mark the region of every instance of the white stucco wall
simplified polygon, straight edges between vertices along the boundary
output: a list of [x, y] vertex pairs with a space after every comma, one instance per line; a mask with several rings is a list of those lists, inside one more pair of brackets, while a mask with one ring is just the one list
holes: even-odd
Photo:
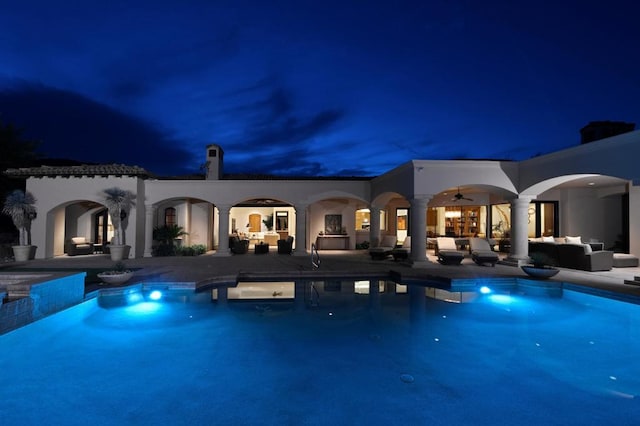
[[[308, 248], [323, 227], [325, 214], [341, 214], [345, 228], [351, 237], [351, 248], [355, 247], [355, 210], [373, 205], [382, 208], [395, 197], [431, 199], [432, 205], [443, 205], [452, 195], [443, 196], [442, 191], [459, 186], [474, 186], [473, 205], [484, 205], [507, 201], [518, 194], [551, 201], [558, 200], [560, 207], [560, 235], [580, 234], [586, 239], [600, 239], [611, 245], [620, 232], [622, 209], [621, 196], [627, 189], [609, 188], [595, 192], [584, 189], [549, 189], [576, 176], [601, 173], [640, 183], [640, 169], [636, 165], [640, 147], [640, 130], [521, 162], [412, 160], [374, 179], [258, 180], [144, 180], [133, 177], [43, 177], [27, 179], [27, 188], [37, 199], [38, 216], [32, 226], [33, 244], [40, 246], [36, 257], [49, 257], [63, 253], [65, 239], [78, 235], [93, 238], [93, 213], [98, 209], [85, 202], [103, 203], [105, 188], [118, 187], [137, 194], [136, 205], [130, 213], [125, 234], [127, 243], [132, 246], [131, 256], [143, 256], [145, 240], [146, 206], [157, 208], [153, 226], [164, 223], [164, 207], [171, 205], [177, 208], [178, 222], [190, 235], [184, 239], [186, 244], [206, 244], [209, 248], [221, 238], [226, 242], [226, 236], [219, 236], [218, 219], [213, 206], [228, 208], [245, 201], [258, 198], [274, 199], [289, 204], [289, 234], [297, 235], [295, 213], [308, 208], [305, 235]], [[629, 230], [632, 254], [640, 249], [640, 194], [637, 186], [629, 188]], [[229, 223], [235, 218], [238, 229], [242, 232], [250, 211], [232, 208]], [[260, 210], [263, 216], [283, 208]]]
[[[27, 180], [27, 190], [31, 192], [37, 200], [38, 217], [32, 224], [32, 243], [39, 247], [36, 253], [36, 258], [46, 258], [63, 254], [65, 239], [75, 236], [67, 233], [87, 233], [87, 215], [78, 223], [68, 226], [65, 222], [64, 210], [67, 206], [80, 201], [90, 201], [103, 204], [104, 200], [103, 190], [112, 187], [118, 187], [132, 192], [144, 201], [144, 194], [138, 194], [138, 179], [129, 177], [111, 177], [71, 177], [67, 178], [55, 177], [32, 178]], [[140, 239], [137, 235], [137, 226], [141, 219], [136, 213], [136, 207], [133, 207], [125, 234], [128, 243], [132, 246], [131, 253], [132, 257], [136, 255]], [[84, 215], [78, 213], [73, 213], [79, 217]], [[136, 206], [140, 202], [136, 198]], [[77, 207], [73, 207], [72, 211], [76, 211]], [[91, 234], [85, 236], [93, 238]]]

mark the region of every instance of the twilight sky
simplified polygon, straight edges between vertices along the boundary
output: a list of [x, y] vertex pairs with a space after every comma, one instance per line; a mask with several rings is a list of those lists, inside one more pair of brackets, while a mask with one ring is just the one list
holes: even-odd
[[593, 120], [640, 121], [639, 1], [474, 1], [440, 0], [406, 1], [292, 0], [174, 1], [0, 0], [0, 120], [21, 126], [24, 136], [42, 141], [41, 151], [48, 156], [91, 162], [136, 164], [161, 175], [198, 173], [208, 143], [217, 143], [225, 150], [225, 172], [325, 176], [369, 176], [381, 174], [411, 159], [487, 158], [519, 160], [579, 144], [579, 129]]

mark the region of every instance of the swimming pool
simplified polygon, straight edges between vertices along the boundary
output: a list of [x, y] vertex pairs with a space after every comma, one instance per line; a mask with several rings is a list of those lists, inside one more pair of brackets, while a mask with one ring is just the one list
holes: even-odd
[[315, 283], [319, 296], [317, 307], [298, 306], [292, 301], [252, 300], [225, 304], [211, 303], [211, 293], [171, 292], [154, 301], [141, 291], [134, 302], [104, 309], [97, 298], [0, 337], [1, 370], [0, 393], [2, 422], [7, 425], [54, 424], [75, 425], [148, 424], [321, 425], [494, 424], [541, 425], [636, 424], [640, 410], [640, 306], [567, 290], [559, 292], [529, 292], [519, 285], [503, 286], [485, 294], [479, 291], [452, 292], [409, 285], [407, 291], [391, 282], [382, 282], [372, 291], [356, 291], [356, 282]]

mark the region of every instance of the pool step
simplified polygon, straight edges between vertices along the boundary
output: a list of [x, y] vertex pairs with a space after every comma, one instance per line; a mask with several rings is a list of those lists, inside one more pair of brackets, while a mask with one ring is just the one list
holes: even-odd
[[625, 280], [624, 283], [626, 284], [635, 285], [639, 285], [640, 287], [640, 276], [634, 276], [634, 279], [632, 280]]

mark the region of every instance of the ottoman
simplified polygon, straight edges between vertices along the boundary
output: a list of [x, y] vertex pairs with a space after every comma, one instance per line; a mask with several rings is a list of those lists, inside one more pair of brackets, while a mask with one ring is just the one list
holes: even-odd
[[269, 244], [260, 242], [262, 243], [256, 244], [255, 245], [254, 253], [257, 254], [268, 254], [269, 252]]
[[639, 267], [639, 261], [638, 257], [630, 254], [620, 253], [613, 253], [613, 267]]

